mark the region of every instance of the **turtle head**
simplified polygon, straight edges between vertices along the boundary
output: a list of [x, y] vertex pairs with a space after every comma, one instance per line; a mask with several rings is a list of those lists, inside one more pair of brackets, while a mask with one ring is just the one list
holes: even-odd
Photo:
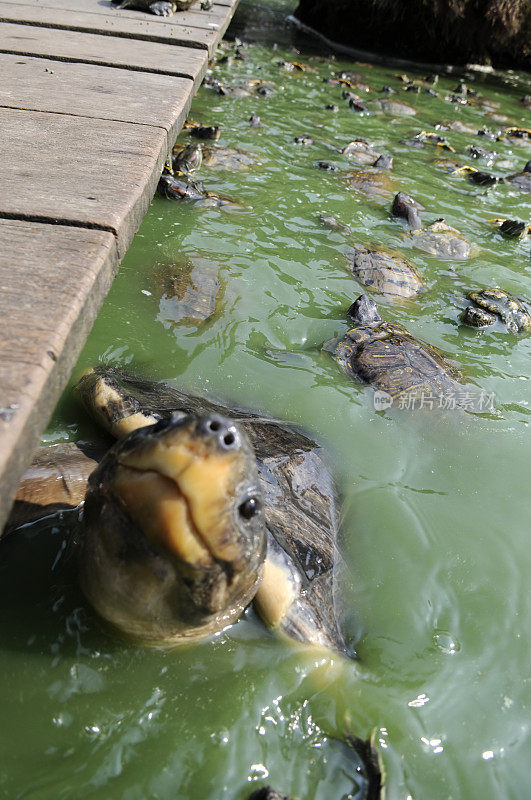
[[394, 216], [398, 216], [406, 219], [412, 231], [413, 230], [422, 230], [422, 223], [418, 212], [420, 207], [418, 203], [410, 196], [402, 192], [398, 192], [394, 197], [392, 205], [392, 212]]
[[245, 434], [231, 421], [217, 414], [201, 417], [179, 413], [137, 430], [120, 440], [108, 453], [90, 478], [85, 507], [86, 530], [81, 550], [81, 586], [96, 610], [115, 626], [138, 639], [160, 643], [207, 635], [233, 622], [256, 593], [262, 572], [265, 550], [265, 525], [255, 457]]
[[529, 160], [525, 165], [523, 169], [523, 172], [531, 172], [531, 160]]
[[393, 167], [393, 157], [383, 154], [382, 153], [375, 161], [372, 166], [377, 168], [391, 170]]
[[374, 301], [366, 295], [360, 295], [354, 303], [349, 308], [347, 312], [347, 317], [350, 323], [357, 325], [363, 325], [370, 326], [378, 324], [383, 321], [379, 313], [376, 305]]

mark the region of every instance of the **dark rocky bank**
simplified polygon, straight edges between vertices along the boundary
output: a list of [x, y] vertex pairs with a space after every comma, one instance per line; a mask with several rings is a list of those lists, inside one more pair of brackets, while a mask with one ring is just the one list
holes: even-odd
[[531, 0], [400, 0], [300, 0], [294, 15], [297, 19], [334, 41], [357, 49], [373, 51], [401, 58], [426, 62], [459, 64], [472, 63], [531, 69]]

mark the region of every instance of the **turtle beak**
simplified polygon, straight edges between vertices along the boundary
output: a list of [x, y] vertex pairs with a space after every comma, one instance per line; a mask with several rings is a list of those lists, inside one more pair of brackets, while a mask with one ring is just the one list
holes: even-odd
[[122, 506], [149, 541], [190, 566], [208, 569], [220, 562], [237, 570], [245, 555], [245, 547], [238, 537], [234, 522], [234, 505], [240, 486], [247, 476], [248, 450], [236, 426], [221, 416], [213, 415], [200, 419], [185, 417], [174, 422], [165, 420], [156, 425], [138, 432], [130, 449], [120, 452], [112, 487]]

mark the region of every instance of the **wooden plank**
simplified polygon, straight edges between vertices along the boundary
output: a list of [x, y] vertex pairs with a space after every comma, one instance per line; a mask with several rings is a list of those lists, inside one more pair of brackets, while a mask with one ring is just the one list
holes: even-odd
[[182, 126], [193, 97], [193, 85], [191, 80], [177, 77], [117, 69], [95, 65], [53, 61], [45, 59], [6, 54], [0, 54], [0, 106], [13, 108], [52, 112], [149, 125], [157, 124], [168, 132], [169, 144], [175, 139]]
[[61, 28], [84, 32], [95, 32], [108, 35], [147, 40], [205, 49], [212, 55], [230, 19], [229, 15], [224, 14], [224, 21], [214, 27], [194, 27], [181, 24], [165, 24], [157, 21], [164, 18], [158, 18], [153, 15], [148, 19], [127, 16], [111, 17], [103, 14], [76, 12], [62, 9], [10, 3], [0, 3], [0, 22], [15, 22]]
[[[176, 28], [182, 27], [206, 30], [210, 30], [226, 20], [229, 6], [216, 4], [209, 10], [201, 10], [199, 4], [186, 12], [179, 12], [169, 17], [158, 16], [151, 13], [131, 8], [118, 9], [110, 0], [47, 0], [21, 0], [17, 2], [10, 0], [5, 0], [1, 3], [2, 15], [9, 14], [10, 18], [17, 22], [17, 8], [26, 16], [26, 8], [33, 8], [33, 21], [42, 20], [45, 13], [53, 9], [60, 10], [84, 19], [87, 14], [105, 16], [108, 20], [116, 23], [118, 31], [122, 20], [131, 20], [136, 21], [140, 24], [150, 22], [159, 27]], [[92, 25], [101, 24], [101, 21], [93, 20]]]
[[26, 222], [0, 220], [0, 312], [3, 321], [0, 339], [0, 530], [8, 514], [11, 501], [19, 480], [36, 446], [67, 380], [116, 272], [118, 258], [115, 237], [109, 232]]
[[191, 79], [197, 87], [204, 76], [207, 65], [206, 52], [201, 49], [95, 34], [3, 22], [0, 26], [0, 52], [49, 57], [53, 59], [125, 68], [135, 71], [145, 71], [182, 77]]
[[47, 113], [0, 108], [0, 126], [3, 136], [3, 168], [0, 174], [0, 217], [14, 217], [41, 221], [56, 220], [64, 223], [103, 228], [116, 233], [120, 258], [124, 254], [147, 209], [154, 192], [167, 153], [168, 143], [166, 131], [159, 127]]

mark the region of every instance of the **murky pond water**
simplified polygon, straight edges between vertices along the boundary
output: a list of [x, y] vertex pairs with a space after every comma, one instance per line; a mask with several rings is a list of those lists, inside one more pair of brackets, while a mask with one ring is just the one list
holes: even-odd
[[[78, 371], [99, 361], [130, 368], [139, 374], [269, 411], [303, 426], [331, 447], [344, 497], [343, 535], [350, 579], [343, 592], [348, 637], [358, 646], [359, 662], [353, 665], [278, 641], [252, 613], [215, 640], [169, 652], [139, 648], [120, 641], [102, 626], [79, 596], [65, 544], [78, 522], [56, 519], [3, 542], [1, 549], [1, 665], [0, 794], [7, 798], [84, 798], [244, 800], [252, 789], [267, 782], [301, 800], [339, 800], [356, 794], [352, 755], [338, 741], [347, 729], [366, 737], [373, 731], [386, 770], [387, 798], [419, 800], [525, 798], [531, 794], [531, 654], [528, 642], [531, 615], [529, 525], [531, 336], [493, 329], [480, 332], [458, 324], [465, 291], [495, 285], [531, 300], [529, 240], [504, 239], [489, 220], [507, 217], [530, 220], [529, 196], [507, 183], [485, 188], [446, 170], [444, 159], [482, 167], [467, 154], [468, 144], [479, 144], [499, 154], [490, 171], [501, 176], [519, 172], [531, 156], [528, 141], [493, 142], [456, 130], [443, 131], [455, 154], [430, 144], [419, 150], [401, 142], [442, 122], [459, 120], [473, 128], [531, 124], [520, 98], [526, 92], [525, 75], [477, 76], [472, 85], [489, 103], [464, 106], [447, 100], [459, 79], [441, 76], [436, 96], [406, 92], [394, 69], [313, 58], [317, 51], [280, 22], [293, 5], [277, 0], [265, 4], [243, 1], [234, 30], [258, 41], [243, 51], [248, 58], [216, 66], [213, 74], [232, 85], [257, 77], [272, 83], [275, 93], [238, 99], [201, 88], [192, 108], [193, 118], [222, 126], [221, 146], [244, 148], [258, 157], [246, 172], [204, 165], [200, 174], [206, 188], [239, 200], [233, 209], [199, 208], [156, 197], [127, 256], [80, 359]], [[345, 310], [363, 289], [349, 271], [346, 257], [354, 243], [386, 244], [410, 258], [422, 273], [427, 291], [405, 302], [373, 294], [382, 315], [442, 349], [467, 378], [476, 402], [481, 393], [494, 400], [494, 412], [476, 415], [457, 410], [375, 410], [372, 390], [349, 380], [321, 344], [346, 330]], [[474, 257], [451, 262], [419, 251], [389, 210], [393, 190], [409, 191], [424, 207], [427, 221], [442, 216], [477, 245]], [[194, 265], [210, 265], [221, 285], [214, 314], [200, 326], [181, 317], [160, 276], [185, 260]], [[395, 158], [389, 196], [368, 196], [350, 183], [347, 174], [371, 169], [354, 164], [337, 150], [359, 136]], [[341, 97], [344, 87], [323, 82], [342, 69], [354, 69], [373, 92], [359, 92], [369, 108], [385, 83], [417, 110], [416, 116], [360, 115]], [[66, 393], [45, 436], [47, 442], [90, 437], [95, 431]], [[317, 219], [324, 212], [351, 226], [352, 236], [326, 230]], [[277, 62], [296, 59], [312, 70], [287, 72]], [[315, 165], [330, 160], [339, 170], [327, 173]], [[250, 113], [260, 114], [263, 127], [249, 127]], [[311, 135], [313, 145], [295, 144], [295, 136]], [[289, 40], [293, 34], [301, 53], [295, 54]]]

